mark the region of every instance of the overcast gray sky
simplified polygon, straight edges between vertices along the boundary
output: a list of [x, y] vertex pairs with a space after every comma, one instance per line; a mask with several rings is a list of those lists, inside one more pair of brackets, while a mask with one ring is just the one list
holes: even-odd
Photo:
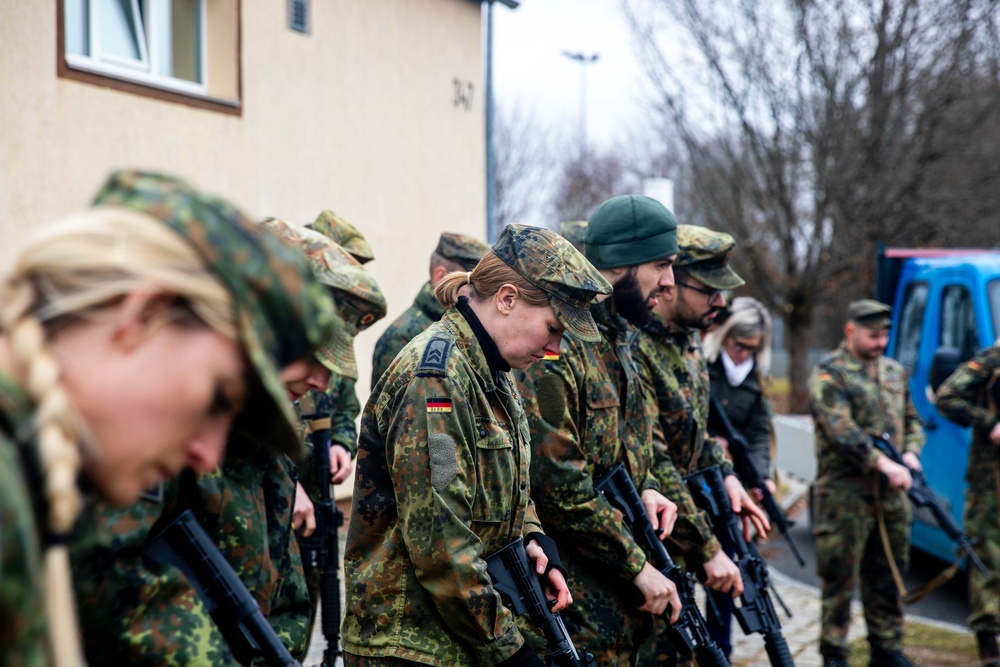
[[605, 145], [622, 137], [627, 126], [639, 121], [641, 112], [639, 103], [642, 75], [630, 46], [628, 34], [617, 0], [522, 0], [520, 7], [511, 11], [498, 2], [494, 6], [494, 86], [498, 105], [518, 104], [534, 112], [547, 123], [566, 127], [577, 137], [580, 117], [580, 64], [562, 55], [563, 50], [600, 56], [596, 62], [587, 65], [587, 131], [589, 145]]

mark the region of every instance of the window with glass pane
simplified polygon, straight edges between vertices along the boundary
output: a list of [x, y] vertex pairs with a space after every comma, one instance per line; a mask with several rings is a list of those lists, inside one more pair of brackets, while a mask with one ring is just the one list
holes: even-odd
[[928, 295], [928, 287], [926, 283], [910, 283], [905, 290], [896, 341], [896, 358], [904, 367], [908, 375], [914, 376], [919, 355], [919, 349], [924, 316]]
[[1000, 339], [1000, 280], [993, 280], [988, 283], [988, 289], [987, 287], [990, 308], [993, 325], [993, 335], [995, 339]]
[[204, 0], [64, 0], [65, 32], [65, 48], [68, 64], [143, 82], [198, 92], [204, 82]]
[[979, 347], [973, 303], [969, 292], [964, 286], [952, 285], [945, 288], [942, 295], [941, 310], [941, 345], [956, 348], [960, 354], [960, 361], [966, 361], [975, 355]]

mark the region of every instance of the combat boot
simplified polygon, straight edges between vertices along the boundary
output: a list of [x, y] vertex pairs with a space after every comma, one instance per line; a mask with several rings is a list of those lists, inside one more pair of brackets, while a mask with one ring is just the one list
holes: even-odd
[[902, 651], [880, 648], [873, 648], [869, 663], [869, 667], [919, 667], [906, 658]]
[[982, 667], [1000, 667], [1000, 649], [998, 649], [996, 634], [991, 632], [983, 632], [981, 631], [976, 633], [977, 644]]
[[848, 659], [844, 656], [836, 655], [824, 655], [823, 658], [822, 667], [849, 667]]

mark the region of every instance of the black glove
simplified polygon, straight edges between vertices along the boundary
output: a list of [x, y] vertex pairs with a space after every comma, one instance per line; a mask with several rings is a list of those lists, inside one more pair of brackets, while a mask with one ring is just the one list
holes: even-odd
[[514, 654], [496, 665], [496, 667], [546, 667], [545, 662], [534, 651], [526, 641], [519, 650]]
[[556, 569], [562, 573], [564, 577], [568, 580], [568, 573], [561, 561], [556, 544], [552, 538], [542, 533], [534, 532], [525, 536], [523, 540], [526, 547], [532, 541], [537, 542], [542, 549], [548, 560], [544, 574], [548, 574], [551, 569]]

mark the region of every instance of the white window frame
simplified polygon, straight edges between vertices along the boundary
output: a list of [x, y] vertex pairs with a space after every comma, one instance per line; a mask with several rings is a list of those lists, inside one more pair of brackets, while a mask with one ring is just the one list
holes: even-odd
[[[158, 31], [154, 30], [152, 25], [159, 15], [154, 6], [167, 0], [130, 0], [134, 20], [139, 24], [136, 28], [136, 34], [140, 36], [139, 43], [140, 59], [137, 61], [102, 52], [100, 45], [99, 0], [86, 0], [88, 27], [89, 55], [76, 54], [64, 49], [67, 66], [76, 69], [167, 90], [205, 98], [209, 98], [207, 84], [207, 0], [198, 0], [199, 28], [199, 83], [157, 74], [159, 52], [157, 48]], [[146, 23], [140, 23], [139, 3], [145, 3], [147, 11], [145, 13]]]

